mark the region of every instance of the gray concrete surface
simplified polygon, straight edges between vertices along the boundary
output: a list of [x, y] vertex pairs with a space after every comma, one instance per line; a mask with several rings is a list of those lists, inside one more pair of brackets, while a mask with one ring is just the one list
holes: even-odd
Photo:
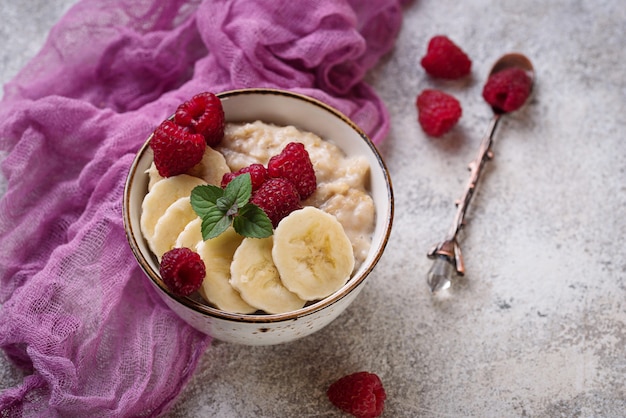
[[[626, 192], [626, 75], [626, 10], [620, 0], [589, 2], [520, 0], [459, 2], [450, 0], [417, 0], [406, 9], [404, 25], [394, 51], [368, 76], [392, 113], [393, 128], [381, 150], [390, 169], [396, 196], [396, 219], [389, 246], [367, 286], [351, 308], [321, 332], [294, 343], [271, 347], [245, 347], [216, 342], [207, 350], [190, 384], [183, 391], [168, 417], [207, 416], [230, 417], [343, 416], [326, 401], [324, 392], [329, 383], [341, 375], [364, 369], [379, 374], [388, 394], [384, 417], [615, 417], [626, 416], [626, 253], [624, 249]], [[480, 95], [485, 75], [495, 58], [508, 51], [523, 51], [536, 63], [537, 92], [527, 108], [506, 118], [496, 134], [495, 155], [476, 194], [461, 241], [468, 272], [447, 295], [432, 297], [424, 281], [431, 262], [424, 254], [443, 237], [454, 215], [454, 200], [460, 196], [468, 175], [466, 164], [473, 159], [491, 114]], [[0, 81], [7, 82], [38, 49], [50, 27], [73, 2], [69, 0], [15, 2], [0, 0], [4, 46], [0, 51]], [[425, 76], [419, 64], [430, 36], [447, 33], [473, 58], [473, 77], [459, 82], [437, 82]], [[439, 139], [426, 138], [416, 122], [415, 97], [423, 88], [437, 87], [455, 95], [464, 107], [461, 122], [449, 136]], [[0, 390], [18, 383], [23, 375], [0, 354]]]

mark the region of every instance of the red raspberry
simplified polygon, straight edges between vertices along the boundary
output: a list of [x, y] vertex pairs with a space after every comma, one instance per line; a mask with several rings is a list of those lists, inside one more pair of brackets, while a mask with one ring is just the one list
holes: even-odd
[[458, 100], [452, 96], [438, 90], [426, 89], [416, 98], [416, 104], [418, 111], [418, 120], [424, 131], [429, 135], [435, 137], [441, 136], [448, 132], [458, 121], [462, 114], [462, 109]]
[[294, 142], [287, 144], [280, 154], [272, 157], [268, 163], [268, 172], [269, 176], [275, 178], [282, 177], [292, 182], [295, 186], [301, 199], [303, 200], [309, 197], [315, 190], [317, 185], [315, 172], [308, 153], [302, 143]]
[[497, 112], [504, 113], [511, 112], [521, 107], [525, 102], [530, 94], [532, 81], [525, 71], [517, 67], [513, 67], [498, 72], [490, 76], [483, 89], [483, 97]]
[[332, 403], [343, 411], [360, 418], [372, 418], [379, 417], [382, 413], [386, 396], [382, 383], [379, 377], [375, 374], [367, 372], [358, 372], [343, 377], [331, 384], [327, 391], [327, 396]]
[[294, 185], [289, 180], [282, 178], [271, 178], [264, 182], [261, 186], [251, 197], [250, 202], [260, 207], [268, 216], [272, 222], [274, 229], [279, 222], [293, 211], [301, 208], [299, 195]]
[[195, 252], [188, 248], [175, 248], [163, 254], [161, 261], [160, 268], [160, 274], [165, 284], [175, 295], [186, 296], [198, 290], [201, 285], [206, 274], [205, 265], [198, 253]]
[[174, 119], [177, 124], [188, 127], [195, 133], [202, 134], [209, 146], [215, 146], [220, 142], [224, 134], [225, 118], [221, 100], [214, 94], [209, 92], [205, 92], [194, 96], [189, 100], [180, 105], [174, 115]]
[[169, 177], [184, 173], [200, 162], [203, 156], [206, 145], [204, 138], [202, 135], [192, 133], [186, 128], [180, 126], [169, 120], [166, 120], [160, 124], [154, 132], [149, 144], [154, 154], [154, 163], [160, 175], [164, 177]]
[[252, 191], [258, 190], [261, 185], [265, 182], [268, 177], [267, 170], [263, 165], [259, 164], [251, 164], [250, 166], [244, 167], [239, 170], [235, 172], [227, 173], [224, 174], [221, 183], [221, 187], [224, 188], [236, 177], [240, 175], [245, 173], [249, 173], [251, 177]]
[[421, 59], [421, 64], [427, 73], [434, 77], [449, 79], [456, 79], [468, 75], [471, 70], [471, 61], [463, 50], [462, 50], [446, 36], [439, 35], [433, 37], [429, 42], [426, 55]]

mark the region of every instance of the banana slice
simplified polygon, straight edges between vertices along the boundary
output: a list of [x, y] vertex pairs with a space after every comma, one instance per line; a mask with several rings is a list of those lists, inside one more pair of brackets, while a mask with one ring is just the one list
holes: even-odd
[[159, 219], [165, 212], [169, 206], [181, 197], [189, 196], [194, 187], [206, 183], [201, 179], [189, 175], [184, 174], [176, 176], [169, 177], [155, 183], [145, 197], [142, 203], [142, 211], [140, 223], [142, 234], [149, 243], [153, 238], [155, 227]]
[[172, 249], [175, 245], [177, 238], [189, 223], [198, 217], [191, 205], [189, 196], [185, 196], [180, 198], [170, 205], [156, 223], [152, 239], [147, 241], [152, 250], [159, 260], [164, 253]]
[[245, 238], [235, 252], [231, 266], [231, 273], [230, 284], [239, 291], [242, 298], [248, 303], [271, 314], [275, 314], [293, 311], [302, 308], [307, 301], [301, 299], [295, 294], [289, 291], [282, 283], [272, 257], [273, 240], [271, 236], [263, 239], [251, 238]]
[[335, 217], [315, 207], [308, 206], [293, 212], [279, 223], [274, 232], [274, 243], [272, 251], [272, 257], [285, 287], [305, 300], [314, 300], [323, 298], [331, 294], [343, 286], [349, 278], [355, 264], [355, 260], [352, 245], [342, 226]]
[[220, 186], [222, 178], [225, 173], [231, 172], [222, 153], [215, 150], [211, 147], [207, 145], [202, 160], [188, 171], [187, 174], [201, 178], [209, 184]]
[[204, 262], [206, 267], [206, 275], [199, 291], [203, 298], [217, 307], [225, 311], [236, 313], [252, 313], [258, 309], [253, 307], [244, 301], [238, 292], [233, 288], [229, 282], [230, 278], [230, 267], [233, 259], [233, 255], [243, 239], [243, 237], [236, 233], [232, 226], [223, 233], [216, 237], [206, 241], [202, 241], [197, 245], [196, 250]]
[[174, 247], [179, 248], [185, 247], [191, 249], [195, 251], [197, 246], [203, 239], [201, 229], [202, 219], [199, 217], [197, 217], [187, 224], [177, 237], [175, 242]]

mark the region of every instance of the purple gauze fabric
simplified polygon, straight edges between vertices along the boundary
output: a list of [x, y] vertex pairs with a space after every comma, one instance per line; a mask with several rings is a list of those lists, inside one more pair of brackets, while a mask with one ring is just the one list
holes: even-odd
[[392, 47], [402, 20], [401, 0], [307, 0], [303, 1], [207, 0], [203, 1], [181, 0], [82, 0], [54, 27], [42, 51], [6, 87], [0, 110], [0, 149], [6, 154], [1, 166], [9, 186], [0, 203], [0, 344], [9, 359], [26, 372], [22, 383], [0, 393], [0, 416], [156, 416], [167, 410], [191, 375], [211, 339], [186, 325], [162, 303], [144, 278], [126, 242], [120, 213], [124, 179], [135, 153], [153, 128], [184, 100], [201, 91], [219, 91], [248, 87], [279, 87], [311, 95], [341, 110], [358, 124], [378, 143], [388, 132], [389, 118], [382, 102], [363, 81], [364, 74]]

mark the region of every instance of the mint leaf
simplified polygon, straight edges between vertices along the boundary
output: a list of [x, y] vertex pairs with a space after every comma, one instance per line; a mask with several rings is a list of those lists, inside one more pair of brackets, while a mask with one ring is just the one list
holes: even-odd
[[246, 173], [239, 175], [229, 182], [224, 191], [224, 196], [229, 199], [236, 203], [238, 208], [243, 208], [250, 198], [251, 197], [252, 189], [251, 177], [249, 173]]
[[269, 218], [261, 208], [249, 202], [252, 194], [252, 186], [250, 174], [245, 173], [236, 177], [223, 189], [213, 185], [203, 185], [195, 187], [192, 191], [190, 199], [192, 207], [198, 216], [202, 219], [201, 226], [202, 237], [205, 241], [218, 236], [225, 231], [232, 225], [236, 232], [244, 237], [263, 238], [271, 236], [273, 232], [272, 224]]
[[202, 217], [201, 229], [203, 240], [207, 240], [218, 236], [225, 231], [232, 224], [232, 218], [224, 214], [217, 206], [213, 206], [213, 208], [208, 210]]
[[206, 212], [216, 206], [218, 199], [224, 195], [224, 190], [219, 187], [212, 185], [201, 185], [196, 187], [191, 191], [190, 201], [192, 207], [198, 216], [202, 218]]
[[251, 203], [247, 203], [239, 212], [233, 221], [233, 227], [237, 233], [246, 237], [257, 238], [263, 238], [271, 236], [273, 231], [271, 220], [263, 210], [257, 206]]

